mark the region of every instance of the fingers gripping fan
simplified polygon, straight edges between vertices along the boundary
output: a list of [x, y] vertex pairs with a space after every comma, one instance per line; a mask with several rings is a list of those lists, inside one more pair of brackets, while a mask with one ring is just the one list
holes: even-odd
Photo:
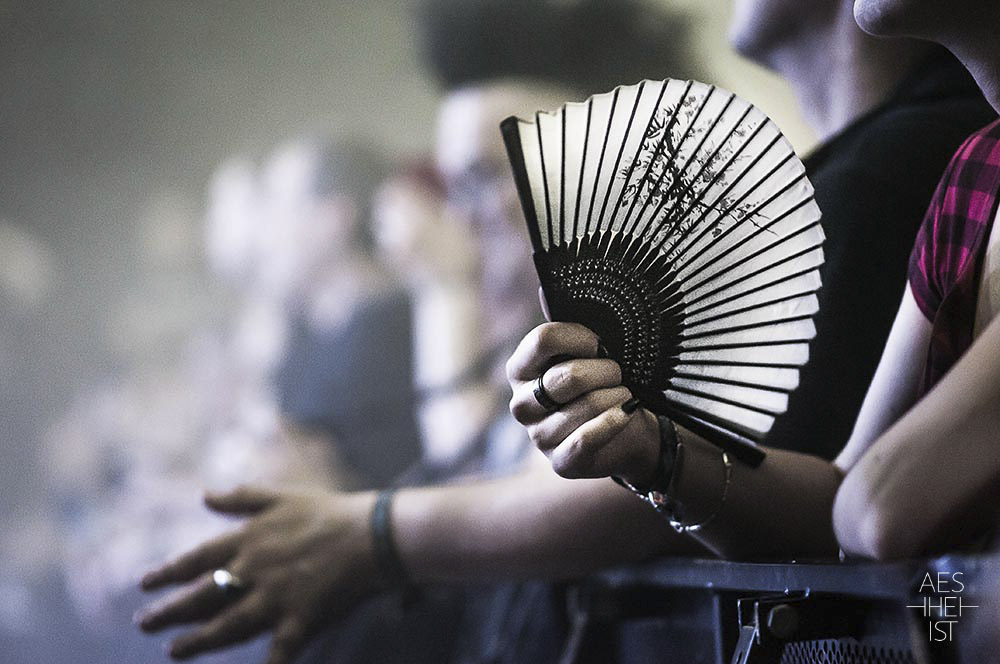
[[579, 322], [595, 331], [622, 368], [624, 382], [649, 410], [667, 416], [755, 465], [764, 457], [755, 445], [764, 439], [776, 416], [786, 411], [789, 392], [797, 386], [799, 367], [807, 362], [823, 259], [820, 214], [801, 162], [773, 122], [749, 103], [722, 89], [692, 81], [667, 80], [627, 86], [525, 121], [509, 117], [501, 126], [531, 237], [537, 269], [552, 320]]

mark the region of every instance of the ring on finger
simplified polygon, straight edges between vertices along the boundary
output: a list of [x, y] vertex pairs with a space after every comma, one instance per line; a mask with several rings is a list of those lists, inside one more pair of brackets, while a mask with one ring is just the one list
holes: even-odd
[[544, 371], [538, 377], [533, 392], [534, 397], [537, 403], [544, 409], [546, 413], [551, 413], [560, 409], [564, 404], [556, 401], [546, 389], [543, 382]]
[[213, 571], [212, 576], [212, 581], [216, 587], [223, 593], [227, 595], [233, 595], [238, 594], [246, 589], [246, 584], [237, 576], [233, 574], [227, 569], [221, 568]]

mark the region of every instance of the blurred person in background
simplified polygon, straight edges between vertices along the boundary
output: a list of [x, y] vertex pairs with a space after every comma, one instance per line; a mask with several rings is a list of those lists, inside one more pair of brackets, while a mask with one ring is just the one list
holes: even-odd
[[946, 49], [919, 40], [874, 38], [860, 30], [854, 22], [851, 0], [825, 0], [821, 3], [735, 0], [729, 40], [740, 54], [779, 73], [791, 84], [803, 114], [823, 142], [803, 160], [820, 208], [826, 238], [815, 337], [810, 346], [810, 360], [800, 372], [799, 385], [789, 398], [788, 410], [777, 419], [767, 439], [768, 446], [811, 453], [833, 460], [847, 440], [881, 355], [904, 286], [910, 249], [926, 208], [948, 159], [964, 137], [996, 115], [961, 65]]
[[419, 435], [414, 415], [410, 300], [376, 258], [370, 210], [374, 191], [389, 172], [383, 156], [359, 140], [324, 141], [306, 139], [282, 145], [269, 159], [262, 170], [263, 204], [268, 220], [259, 238], [263, 253], [259, 272], [260, 286], [265, 292], [277, 293], [288, 315], [288, 343], [276, 378], [281, 416], [295, 435], [329, 437], [335, 466], [344, 470], [344, 488], [384, 487], [419, 455]]
[[414, 380], [423, 452], [421, 466], [396, 483], [426, 483], [484, 469], [477, 465], [477, 440], [497, 415], [498, 388], [490, 373], [497, 359], [488, 347], [482, 333], [485, 320], [479, 267], [482, 261], [476, 237], [447, 203], [440, 176], [434, 164], [425, 162], [410, 166], [386, 181], [376, 194], [374, 214], [376, 240], [383, 257], [410, 293], [413, 308]]
[[[431, 63], [448, 91], [439, 109], [436, 166], [442, 177], [444, 202], [435, 176], [413, 173], [386, 187], [380, 198], [383, 222], [379, 230], [386, 252], [406, 271], [416, 307], [416, 353], [423, 431], [430, 433], [423, 478], [444, 480], [464, 472], [510, 470], [525, 462], [526, 439], [507, 414], [502, 363], [521, 335], [541, 318], [526, 233], [497, 126], [508, 114], [525, 114], [608, 88], [624, 80], [683, 74], [685, 24], [677, 15], [637, 1], [615, 5], [595, 1], [572, 4], [480, 1], [470, 3], [432, 0], [422, 6], [424, 35]], [[244, 559], [259, 559], [258, 549], [273, 552], [272, 561], [296, 559], [296, 575], [270, 575], [266, 586], [246, 577], [255, 590], [222, 612], [211, 602], [218, 590], [206, 576], [187, 594], [147, 611], [140, 623], [145, 630], [210, 619], [202, 628], [175, 641], [172, 653], [178, 657], [224, 646], [266, 629], [274, 630], [273, 661], [287, 661], [320, 626], [344, 614], [356, 601], [400, 580], [387, 578], [388, 570], [371, 567], [370, 523], [374, 493], [338, 494], [234, 494], [207, 499], [213, 509], [254, 515], [236, 534], [204, 544], [193, 557], [200, 559], [147, 576], [146, 588], [163, 584], [192, 565], [218, 559], [242, 579]], [[565, 483], [541, 468], [496, 485], [400, 491], [395, 510], [410, 502], [439, 526], [458, 516], [438, 545], [441, 564], [434, 580], [518, 578], [572, 574], [582, 568], [558, 560], [566, 530], [545, 520]], [[454, 657], [461, 661], [546, 661], [558, 655], [560, 630], [545, 609], [550, 586], [510, 586], [476, 596], [466, 605], [464, 623], [448, 623], [444, 641], [465, 633]], [[467, 528], [473, 543], [487, 532], [511, 545], [505, 562], [491, 563], [500, 550], [458, 545], [452, 536]], [[321, 512], [320, 522], [333, 529], [300, 538], [289, 533]], [[297, 581], [315, 580], [321, 568], [337, 578], [304, 591]], [[391, 629], [360, 655], [377, 659]], [[504, 526], [510, 499], [523, 507], [509, 507], [526, 520]], [[630, 548], [629, 559], [644, 556], [645, 547]], [[600, 554], [583, 566], [602, 565]], [[602, 540], [609, 524], [596, 524]], [[384, 508], [394, 494], [381, 493]], [[577, 505], [573, 513], [584, 514], [586, 505]], [[311, 649], [321, 659], [325, 648]], [[484, 514], [472, 507], [482, 501]], [[463, 401], [474, 408], [453, 407]]]
[[[525, 460], [527, 439], [507, 418], [507, 389], [501, 369], [518, 331], [529, 328], [538, 315], [535, 306], [517, 302], [534, 291], [534, 283], [523, 277], [525, 270], [501, 268], [526, 259], [523, 247], [514, 248], [514, 261], [489, 243], [495, 231], [489, 222], [474, 224], [466, 207], [470, 192], [461, 197], [448, 193], [437, 163], [424, 162], [411, 166], [387, 181], [376, 195], [376, 236], [383, 256], [409, 290], [414, 308], [414, 379], [424, 452], [418, 481], [411, 473], [396, 484], [450, 480], [465, 474], [493, 475], [510, 471]], [[455, 118], [442, 111], [438, 155], [470, 138], [455, 135]], [[494, 226], [506, 227], [508, 209], [493, 212]], [[507, 306], [492, 306], [500, 299]]]
[[[205, 513], [194, 498], [205, 485], [222, 489], [253, 478], [268, 485], [338, 487], [379, 485], [415, 457], [416, 435], [410, 398], [409, 313], [405, 297], [373, 262], [365, 225], [370, 191], [381, 177], [383, 161], [372, 151], [347, 142], [298, 141], [277, 149], [261, 174], [251, 161], [236, 157], [219, 166], [210, 182], [204, 240], [209, 266], [229, 292], [235, 307], [218, 306], [200, 275], [194, 217], [165, 195], [155, 198], [140, 224], [138, 248], [145, 272], [129, 288], [108, 334], [122, 364], [121, 371], [81, 393], [46, 436], [45, 475], [57, 504], [60, 563], [69, 594], [102, 655], [81, 649], [81, 659], [144, 658], [154, 643], [118, 637], [136, 602], [130, 595], [139, 570], [220, 531], [221, 522]], [[345, 392], [370, 398], [346, 423], [341, 417]], [[395, 400], [364, 392], [369, 375], [388, 386]], [[230, 662], [252, 657], [253, 648], [225, 656]]]
[[228, 296], [223, 316], [205, 318], [207, 324], [193, 335], [190, 365], [198, 377], [198, 385], [205, 385], [203, 397], [206, 411], [212, 414], [205, 444], [207, 466], [214, 469], [217, 486], [231, 485], [240, 465], [226, 460], [265, 458], [275, 467], [271, 480], [321, 485], [337, 485], [344, 481], [344, 469], [336, 462], [332, 442], [325, 436], [299, 434], [283, 416], [276, 376], [287, 356], [292, 316], [290, 298], [285, 290], [266, 285], [263, 276], [269, 261], [268, 232], [274, 225], [285, 223], [281, 216], [270, 215], [259, 167], [252, 159], [241, 156], [228, 159], [215, 169], [209, 183], [203, 238], [208, 265]]
[[216, 355], [225, 358], [228, 426], [215, 434], [237, 455], [240, 442], [263, 425], [276, 427], [273, 435], [285, 442], [288, 451], [323, 472], [326, 485], [344, 488], [383, 486], [417, 456], [418, 438], [414, 423], [411, 381], [410, 311], [407, 296], [375, 259], [369, 218], [371, 194], [387, 171], [383, 156], [359, 140], [306, 137], [286, 142], [271, 152], [260, 167], [240, 158], [224, 163], [213, 176], [205, 239], [210, 264], [236, 294], [236, 312], [217, 342]]

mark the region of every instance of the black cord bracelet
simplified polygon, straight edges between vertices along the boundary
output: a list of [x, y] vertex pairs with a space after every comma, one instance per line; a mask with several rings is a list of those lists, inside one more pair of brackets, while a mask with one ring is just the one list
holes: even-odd
[[410, 586], [410, 579], [403, 565], [393, 534], [391, 524], [391, 513], [392, 503], [395, 493], [395, 489], [386, 489], [378, 492], [371, 514], [371, 531], [376, 564], [379, 572], [391, 587], [400, 587], [404, 588]]

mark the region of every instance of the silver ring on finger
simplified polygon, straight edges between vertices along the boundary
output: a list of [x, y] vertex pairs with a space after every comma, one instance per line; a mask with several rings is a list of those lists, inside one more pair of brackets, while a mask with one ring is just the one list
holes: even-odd
[[234, 596], [239, 594], [246, 590], [246, 584], [238, 577], [226, 569], [222, 568], [213, 571], [212, 576], [212, 581], [216, 587], [224, 594], [228, 596]]
[[538, 377], [533, 392], [534, 397], [537, 403], [544, 409], [546, 413], [551, 413], [560, 409], [564, 404], [556, 401], [546, 389], [543, 383], [544, 371]]

